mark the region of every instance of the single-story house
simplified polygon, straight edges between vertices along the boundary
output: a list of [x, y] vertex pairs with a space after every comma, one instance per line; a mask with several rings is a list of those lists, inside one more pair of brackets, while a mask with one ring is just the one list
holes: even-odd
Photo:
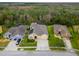
[[2, 36], [5, 38], [9, 39], [14, 33], [15, 31], [16, 33], [17, 27], [12, 27]]
[[30, 27], [30, 30], [28, 38], [30, 39], [34, 39], [35, 40], [39, 38], [41, 39], [45, 38], [43, 39], [47, 38], [46, 39], [48, 38], [48, 34], [47, 27], [45, 25], [41, 25], [36, 23], [32, 23]]
[[5, 33], [4, 36], [5, 38], [9, 38], [8, 39], [17, 41], [17, 44], [19, 44], [22, 38], [23, 38], [26, 31], [26, 27], [24, 25], [20, 25], [17, 27], [13, 27], [8, 30], [9, 31]]
[[71, 36], [71, 35], [66, 26], [65, 25], [55, 24], [54, 25], [54, 32], [55, 36], [58, 36], [66, 38], [70, 38]]

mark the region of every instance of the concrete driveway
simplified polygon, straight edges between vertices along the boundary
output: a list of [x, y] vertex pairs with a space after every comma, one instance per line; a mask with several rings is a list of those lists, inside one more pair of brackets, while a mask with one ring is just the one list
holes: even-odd
[[48, 41], [47, 39], [37, 39], [37, 46], [36, 50], [45, 50], [43, 51], [47, 50], [50, 50], [49, 46]]
[[6, 46], [8, 47], [5, 47], [4, 51], [17, 51], [16, 41], [12, 41]]
[[74, 52], [74, 49], [73, 49], [69, 38], [63, 38], [64, 44], [65, 42], [66, 49], [67, 51]]

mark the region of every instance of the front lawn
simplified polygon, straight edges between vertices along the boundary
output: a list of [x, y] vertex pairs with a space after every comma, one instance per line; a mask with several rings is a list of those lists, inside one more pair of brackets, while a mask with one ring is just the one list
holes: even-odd
[[[8, 45], [9, 41], [2, 38], [1, 40], [0, 38], [0, 47], [6, 47]], [[0, 52], [1, 51], [5, 48], [0, 48]]]
[[20, 48], [17, 50], [24, 51], [33, 51], [37, 49], [35, 48]]
[[58, 38], [54, 37], [53, 25], [49, 25], [51, 26], [48, 26], [48, 30], [49, 38], [48, 37], [49, 42], [49, 46], [52, 47], [64, 47], [64, 43], [63, 40], [62, 40]]
[[0, 47], [4, 47], [8, 45], [9, 41], [5, 39], [0, 39]]
[[71, 40], [72, 46], [73, 48], [78, 49], [79, 49], [79, 33], [74, 31], [74, 29], [70, 27], [68, 28], [72, 36]]
[[66, 49], [61, 47], [59, 48], [50, 48], [51, 50], [56, 51], [66, 51]]
[[30, 46], [36, 46], [36, 42], [33, 40], [29, 40], [26, 38], [22, 40], [19, 46], [21, 47]]
[[19, 46], [21, 47], [30, 46], [36, 46], [37, 44], [38, 43], [33, 40], [29, 40], [28, 38], [28, 35], [26, 34], [24, 38], [21, 42]]

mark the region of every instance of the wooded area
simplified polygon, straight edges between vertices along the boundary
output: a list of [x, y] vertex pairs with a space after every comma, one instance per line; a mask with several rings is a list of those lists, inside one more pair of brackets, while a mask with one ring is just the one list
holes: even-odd
[[4, 25], [8, 27], [15, 26], [20, 24], [24, 24], [28, 25], [32, 23], [33, 22], [35, 22], [48, 25], [59, 24], [63, 24], [69, 26], [75, 25], [79, 25], [79, 9], [77, 3], [76, 5], [74, 4], [75, 5], [71, 4], [70, 5], [64, 4], [53, 4], [41, 5], [37, 4], [39, 5], [35, 5], [29, 4], [31, 5], [17, 6], [19, 5], [14, 6], [16, 5], [12, 6], [14, 5], [10, 6], [0, 6], [0, 25]]

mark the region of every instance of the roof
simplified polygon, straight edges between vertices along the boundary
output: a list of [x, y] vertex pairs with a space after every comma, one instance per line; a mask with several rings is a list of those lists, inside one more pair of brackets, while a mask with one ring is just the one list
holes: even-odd
[[66, 37], [71, 37], [71, 35], [68, 30], [66, 26], [65, 25], [55, 24], [54, 27], [54, 32], [56, 35], [60, 35], [59, 32], [61, 32], [61, 36]]
[[30, 29], [33, 31], [30, 33], [36, 33], [38, 35], [48, 34], [47, 27], [45, 25], [41, 25], [36, 23], [32, 23], [30, 27]]
[[26, 26], [22, 25], [21, 25], [16, 29], [18, 30], [18, 34], [23, 35], [24, 35], [24, 34], [26, 31]]
[[9, 32], [13, 34], [14, 34], [15, 31], [16, 33], [17, 27], [12, 27], [7, 31]]
[[26, 27], [23, 25], [21, 25], [17, 27], [13, 27], [8, 30], [8, 32], [12, 33], [13, 36], [19, 34], [20, 35], [24, 35], [24, 34], [26, 31]]

